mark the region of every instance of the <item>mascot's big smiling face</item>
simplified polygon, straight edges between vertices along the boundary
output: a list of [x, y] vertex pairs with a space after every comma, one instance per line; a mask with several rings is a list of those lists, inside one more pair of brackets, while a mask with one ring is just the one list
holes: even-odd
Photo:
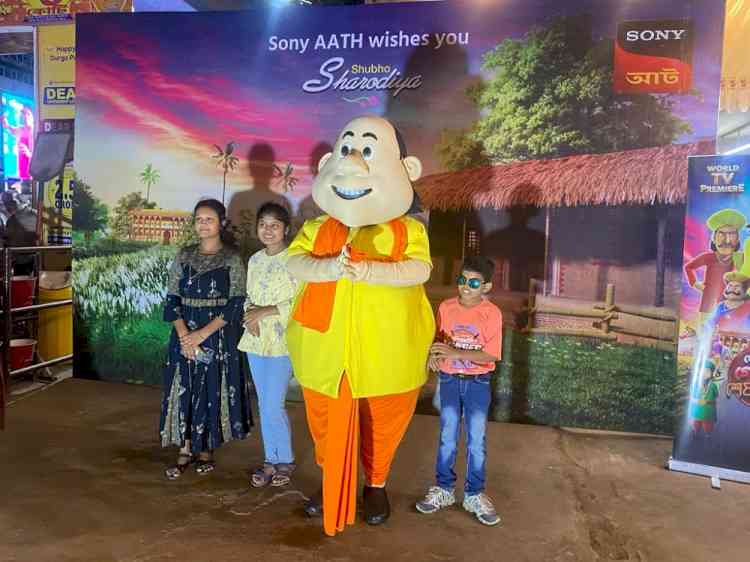
[[377, 117], [359, 117], [347, 124], [338, 138], [332, 153], [325, 154], [319, 164], [319, 173], [312, 187], [312, 195], [315, 202], [324, 212], [350, 227], [356, 227], [384, 223], [404, 215], [409, 209], [413, 201], [414, 194], [411, 182], [420, 178], [422, 167], [416, 157], [401, 155], [395, 129], [387, 120]]

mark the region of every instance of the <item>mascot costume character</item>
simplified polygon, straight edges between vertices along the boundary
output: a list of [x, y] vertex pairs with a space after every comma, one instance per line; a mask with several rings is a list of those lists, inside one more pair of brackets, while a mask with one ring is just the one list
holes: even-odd
[[411, 184], [423, 171], [419, 159], [407, 155], [396, 129], [383, 118], [366, 116], [355, 119], [345, 126], [331, 152], [322, 157], [312, 189], [313, 200], [327, 214], [306, 222], [288, 249], [290, 272], [303, 282], [287, 330], [288, 347], [296, 378], [302, 386], [309, 428], [314, 442], [316, 462], [322, 469], [322, 488], [304, 506], [309, 516], [323, 515], [324, 531], [329, 537], [355, 521], [359, 456], [365, 471], [363, 502], [366, 522], [375, 525], [385, 522], [391, 513], [385, 486], [395, 452], [414, 413], [419, 392], [427, 377], [427, 358], [435, 328], [434, 316], [423, 287], [432, 269], [427, 233], [423, 224], [407, 214], [416, 198]]

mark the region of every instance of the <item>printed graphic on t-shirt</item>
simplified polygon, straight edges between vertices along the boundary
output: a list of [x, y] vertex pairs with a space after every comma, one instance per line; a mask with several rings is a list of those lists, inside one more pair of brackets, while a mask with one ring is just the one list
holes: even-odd
[[[473, 351], [480, 351], [484, 348], [480, 340], [481, 334], [479, 328], [471, 324], [456, 324], [450, 331], [449, 337], [451, 346], [457, 349]], [[451, 361], [451, 366], [456, 369], [470, 369], [475, 366], [473, 362], [469, 360], [455, 359]]]

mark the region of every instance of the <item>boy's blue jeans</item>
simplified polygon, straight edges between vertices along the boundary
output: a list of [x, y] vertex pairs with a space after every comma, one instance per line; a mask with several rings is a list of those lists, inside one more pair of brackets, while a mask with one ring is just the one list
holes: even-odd
[[461, 377], [439, 372], [440, 416], [440, 437], [436, 467], [437, 485], [446, 490], [454, 490], [456, 475], [454, 469], [462, 417], [466, 434], [467, 456], [467, 469], [464, 489], [465, 495], [475, 495], [485, 490], [486, 431], [488, 412], [491, 399], [491, 373]]
[[285, 399], [292, 375], [292, 366], [288, 356], [263, 356], [247, 353], [251, 371], [251, 375], [257, 392], [260, 423], [266, 463], [275, 464], [290, 464], [294, 462], [294, 455], [292, 449], [290, 423], [285, 408]]

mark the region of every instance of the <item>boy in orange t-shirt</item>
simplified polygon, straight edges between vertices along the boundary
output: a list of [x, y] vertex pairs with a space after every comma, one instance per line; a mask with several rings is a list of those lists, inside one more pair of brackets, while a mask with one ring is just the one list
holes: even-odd
[[423, 500], [417, 502], [416, 509], [422, 513], [429, 514], [454, 504], [456, 475], [454, 469], [462, 416], [465, 421], [468, 465], [464, 490], [463, 507], [485, 525], [496, 525], [501, 521], [490, 499], [484, 492], [486, 451], [485, 438], [488, 413], [491, 397], [491, 374], [501, 357], [502, 339], [502, 314], [499, 308], [486, 299], [485, 295], [491, 290], [495, 263], [485, 257], [473, 256], [464, 261], [461, 274], [457, 280], [459, 296], [442, 302], [438, 311], [438, 341], [434, 343], [430, 351], [429, 364], [431, 369], [439, 372], [440, 435], [436, 467], [436, 485], [431, 487]]

